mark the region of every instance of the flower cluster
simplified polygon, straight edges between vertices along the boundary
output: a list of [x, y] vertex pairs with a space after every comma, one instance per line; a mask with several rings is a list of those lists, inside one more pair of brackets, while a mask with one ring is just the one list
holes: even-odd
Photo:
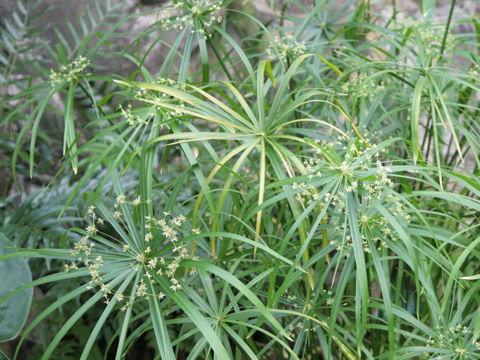
[[[428, 339], [425, 346], [433, 349], [432, 351], [425, 354], [425, 358], [432, 359], [469, 359], [472, 354], [480, 355], [480, 344], [472, 335], [472, 331], [467, 327], [458, 324], [457, 326], [446, 328], [439, 326], [436, 327], [436, 332], [435, 336]], [[450, 350], [450, 354], [440, 351], [436, 352], [434, 348], [445, 350]]]
[[283, 37], [277, 36], [274, 38], [274, 42], [270, 44], [267, 49], [267, 53], [271, 58], [275, 58], [278, 56], [284, 59], [291, 58], [295, 58], [305, 53], [307, 49], [303, 42], [296, 41], [294, 37], [289, 35]]
[[[184, 0], [182, 1], [176, 1], [174, 7], [177, 11], [181, 11], [177, 15], [167, 18], [161, 21], [162, 30], [181, 30], [187, 27], [192, 27], [191, 33], [203, 34], [204, 38], [212, 36], [204, 30], [215, 24], [222, 22], [223, 18], [219, 14], [224, 0]], [[195, 20], [200, 20], [202, 27], [195, 26]]]
[[[131, 230], [131, 213], [129, 209], [138, 207], [142, 203], [142, 199], [138, 196], [129, 201], [125, 195], [121, 194], [115, 200], [113, 213], [102, 211], [104, 218], [97, 215], [95, 206], [90, 206], [87, 214], [88, 222], [83, 235], [75, 244], [70, 254], [76, 259], [72, 263], [64, 266], [67, 272], [78, 269], [83, 266], [89, 270], [90, 280], [87, 287], [92, 289], [98, 286], [103, 295], [107, 304], [113, 296], [122, 304], [121, 310], [125, 310], [135, 298], [146, 298], [148, 294], [146, 281], [151, 281], [154, 285], [159, 276], [169, 279], [171, 291], [177, 291], [183, 289], [178, 274], [183, 259], [197, 259], [191, 257], [185, 244], [180, 239], [179, 229], [184, 225], [186, 218], [182, 215], [174, 217], [168, 212], [163, 212], [161, 216], [157, 218], [149, 215], [144, 218], [144, 229], [137, 229], [134, 233], [130, 230], [128, 234], [119, 233], [113, 236], [107, 232], [107, 222], [113, 229], [123, 228]], [[134, 297], [126, 296], [111, 289], [103, 277], [115, 269], [129, 269], [139, 274], [140, 278], [134, 290]], [[158, 298], [163, 299], [166, 295], [159, 291]], [[125, 211], [129, 211], [129, 215], [125, 215]]]
[[[126, 108], [120, 104], [118, 107], [123, 117], [129, 125], [135, 128], [139, 126], [147, 125], [156, 114], [161, 114], [163, 121], [159, 122], [155, 122], [153, 126], [157, 126], [161, 127], [165, 126], [166, 121], [182, 116], [184, 112], [185, 103], [181, 100], [160, 91], [150, 91], [144, 88], [139, 88], [134, 95], [134, 99], [145, 104], [147, 108], [133, 110], [131, 104], [128, 104]], [[185, 85], [180, 85], [172, 79], [158, 78], [154, 84], [165, 85], [171, 88], [175, 88], [181, 90], [185, 90]]]
[[88, 67], [90, 63], [87, 58], [83, 57], [84, 56], [79, 56], [69, 64], [60, 66], [60, 69], [56, 71], [52, 69], [50, 71], [50, 85], [53, 87], [65, 82], [68, 82], [74, 79], [77, 79], [80, 74], [84, 72], [84, 70]]
[[[423, 20], [417, 19], [410, 17], [406, 17], [406, 18], [392, 22], [392, 28], [396, 30], [403, 30], [409, 28], [413, 28], [418, 29], [418, 35], [424, 47], [424, 49], [427, 55], [434, 55], [438, 53], [438, 48], [442, 45], [445, 32], [444, 25], [425, 25]], [[454, 36], [451, 31], [448, 31], [445, 41], [445, 49], [452, 49], [455, 45], [455, 41]]]
[[120, 103], [118, 107], [122, 114], [122, 115], [130, 126], [134, 127], [146, 125], [149, 121], [148, 120], [154, 116], [156, 111], [155, 107], [150, 109], [150, 110], [145, 113], [139, 113], [133, 114], [132, 112], [132, 108], [131, 104], [128, 104], [127, 108], [125, 109]]
[[480, 76], [479, 66], [475, 64], [472, 64], [468, 71], [468, 75], [477, 80]]
[[[135, 96], [136, 100], [137, 100], [151, 106], [150, 111], [147, 115], [152, 116], [155, 112], [159, 112], [163, 116], [164, 121], [156, 125], [160, 126], [165, 125], [165, 122], [178, 117], [184, 115], [185, 102], [160, 90], [154, 91], [150, 91], [140, 87]], [[155, 81], [155, 84], [164, 85], [171, 89], [177, 89], [181, 91], [185, 91], [185, 85], [180, 85], [175, 81], [171, 79], [160, 78]], [[124, 115], [127, 119], [130, 115], [127, 111]], [[130, 120], [134, 123], [136, 121]]]
[[[347, 197], [351, 194], [355, 204], [355, 208], [363, 249], [367, 253], [371, 252], [371, 247], [374, 243], [378, 250], [388, 247], [388, 243], [398, 239], [388, 220], [374, 207], [374, 202], [378, 202], [394, 217], [405, 223], [410, 222], [410, 216], [406, 211], [406, 206], [395, 194], [393, 190], [395, 184], [389, 177], [391, 169], [385, 166], [380, 159], [382, 150], [367, 140], [349, 140], [344, 136], [333, 143], [322, 142], [313, 156], [304, 162], [308, 180], [299, 184], [294, 183], [292, 188], [297, 191], [297, 199], [305, 206], [315, 202], [319, 204], [321, 208], [328, 207], [327, 216], [334, 231], [329, 234], [329, 243], [335, 246], [337, 251], [341, 251], [344, 256], [350, 256], [353, 245], [352, 236], [345, 230], [349, 223], [347, 219]], [[338, 184], [329, 192], [324, 191], [316, 185], [324, 177], [329, 177]]]
[[290, 324], [286, 329], [287, 334], [290, 338], [295, 339], [301, 331], [304, 331], [309, 330], [304, 328], [305, 326], [303, 322], [301, 321], [299, 321], [295, 324]]
[[372, 76], [368, 76], [367, 74], [362, 72], [357, 76], [344, 83], [342, 86], [342, 90], [349, 94], [359, 98], [364, 97], [368, 98], [371, 100], [380, 92], [384, 91], [385, 88], [384, 85], [378, 84], [374, 81]]
[[[184, 114], [183, 110], [186, 104], [182, 101], [165, 93], [161, 93], [161, 97], [154, 95], [151, 97], [155, 100], [160, 102], [164, 104], [168, 103], [169, 107], [164, 107], [156, 105], [158, 111], [163, 111], [163, 114], [167, 121], [168, 120], [181, 116]], [[175, 81], [171, 79], [160, 78], [155, 82], [161, 85], [165, 85], [176, 88], [182, 91], [185, 91], [185, 84], [180, 85]]]

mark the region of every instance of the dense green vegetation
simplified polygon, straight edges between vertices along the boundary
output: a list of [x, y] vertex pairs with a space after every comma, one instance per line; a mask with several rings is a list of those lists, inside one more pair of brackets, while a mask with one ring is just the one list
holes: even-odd
[[[44, 15], [37, 1], [17, 0], [18, 10], [4, 21], [0, 42], [1, 184], [0, 221], [0, 339], [9, 358], [28, 359], [480, 359], [480, 181], [479, 71], [480, 21], [474, 14], [455, 13], [455, 0], [445, 21], [437, 21], [435, 1], [421, 1], [421, 15], [416, 17], [393, 8], [392, 17], [385, 18], [367, 1], [346, 1], [343, 7], [333, 0], [289, 1], [282, 7], [272, 0], [278, 18], [268, 22], [258, 18], [247, 1], [183, 0], [150, 12], [158, 19], [142, 33], [126, 30], [141, 14], [122, 15], [122, 4], [98, 1], [86, 8], [85, 17], [67, 23], [68, 33], [34, 25]], [[150, 57], [158, 55], [162, 47], [163, 65], [154, 69], [148, 67]], [[45, 39], [47, 31], [54, 35], [56, 44]]]

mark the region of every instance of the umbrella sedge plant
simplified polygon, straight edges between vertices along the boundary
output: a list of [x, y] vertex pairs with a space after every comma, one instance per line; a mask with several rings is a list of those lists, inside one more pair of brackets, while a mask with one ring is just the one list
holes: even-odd
[[[368, 1], [347, 1], [339, 8], [334, 0], [290, 1], [269, 22], [233, 1], [207, 0], [176, 0], [162, 8], [121, 16], [122, 5], [94, 3], [77, 25], [68, 22], [69, 40], [58, 30], [54, 31], [58, 44], [43, 44], [53, 64], [39, 61], [33, 70], [38, 77], [30, 82], [21, 65], [35, 62], [35, 53], [10, 58], [16, 28], [8, 25], [0, 43], [0, 62], [7, 65], [6, 81], [19, 87], [0, 104], [7, 115], [0, 125], [11, 124], [10, 140], [3, 143], [11, 169], [11, 189], [29, 188], [17, 171], [41, 181], [41, 163], [58, 159], [41, 160], [39, 146], [57, 147], [62, 161], [40, 190], [54, 196], [53, 182], [67, 183], [65, 192], [41, 217], [35, 231], [55, 226], [45, 247], [40, 241], [24, 242], [30, 238], [20, 216], [34, 208], [31, 195], [19, 207], [10, 197], [2, 202], [0, 267], [19, 267], [28, 276], [12, 288], [15, 277], [0, 285], [0, 318], [26, 319], [33, 286], [54, 299], [42, 308], [33, 300], [34, 318], [23, 327], [0, 321], [0, 342], [19, 334], [9, 358], [36, 357], [27, 350], [41, 324], [51, 327], [56, 316], [60, 324], [41, 348], [39, 359], [66, 358], [65, 347], [76, 348], [80, 359], [123, 359], [139, 355], [159, 359], [480, 359], [480, 318], [478, 289], [480, 282], [478, 222], [480, 212], [478, 79], [480, 26], [477, 18], [459, 11], [454, 0], [444, 21], [438, 20], [434, 2], [420, 1], [421, 16], [413, 17], [395, 7], [389, 17]], [[155, 12], [157, 17], [139, 34], [122, 31], [129, 22]], [[52, 140], [45, 125], [59, 117], [63, 132]], [[86, 337], [78, 337], [77, 325], [91, 318]], [[149, 62], [160, 50], [163, 60], [157, 68]], [[127, 61], [134, 69], [123, 73], [116, 64]], [[86, 216], [67, 216], [72, 204]], [[35, 273], [45, 259], [48, 268]], [[24, 219], [37, 217], [33, 209]]]

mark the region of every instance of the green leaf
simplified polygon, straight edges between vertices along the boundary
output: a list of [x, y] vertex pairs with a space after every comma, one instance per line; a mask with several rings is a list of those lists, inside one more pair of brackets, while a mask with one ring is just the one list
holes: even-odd
[[[9, 340], [14, 338], [18, 335], [26, 321], [29, 311], [33, 293], [33, 288], [28, 288], [16, 294], [0, 306], [0, 342]], [[0, 262], [0, 274], [2, 274], [2, 280], [0, 283], [0, 299], [7, 295], [12, 291], [30, 282], [31, 282], [31, 274], [28, 266], [24, 259], [20, 258], [11, 258]], [[15, 252], [7, 248], [14, 245], [0, 232], [0, 255]]]
[[178, 82], [179, 84], [183, 84], [187, 81], [188, 71], [190, 63], [191, 54], [195, 37], [194, 33], [190, 32], [188, 35], [185, 47], [184, 53], [182, 59], [178, 76]]
[[357, 212], [353, 196], [350, 194], [347, 195], [347, 211], [349, 227], [349, 230], [352, 237], [353, 249], [356, 267], [356, 294], [355, 298], [356, 334], [357, 346], [359, 349], [365, 332], [367, 320], [367, 304], [369, 300], [367, 272], [361, 236], [358, 225]]
[[413, 156], [414, 162], [415, 164], [420, 153], [419, 138], [419, 126], [420, 108], [422, 93], [426, 79], [424, 76], [419, 76], [416, 82], [415, 87], [413, 94], [412, 104], [411, 119], [411, 131], [413, 151]]
[[[455, 263], [452, 269], [448, 280], [444, 290], [444, 297], [442, 303], [442, 311], [446, 310], [447, 303], [450, 297], [454, 295], [450, 292], [454, 282], [462, 266], [466, 260], [469, 255], [473, 252], [480, 243], [480, 236], [478, 238], [471, 242], [462, 252]], [[467, 277], [467, 280], [472, 280], [472, 279]]]
[[63, 151], [65, 155], [67, 152], [67, 147], [70, 154], [70, 158], [73, 170], [76, 175], [78, 168], [78, 157], [76, 154], [77, 150], [75, 132], [74, 116], [73, 105], [74, 98], [75, 84], [71, 80], [68, 93], [66, 98], [64, 126], [64, 144]]
[[473, 340], [479, 339], [478, 338], [480, 334], [480, 310], [477, 310], [477, 313], [474, 325], [473, 338]]
[[162, 359], [171, 360], [175, 359], [175, 357], [168, 331], [163, 314], [163, 312], [160, 308], [156, 294], [155, 289], [151, 281], [148, 281], [147, 284], [149, 293], [150, 293], [148, 304], [149, 306], [155, 337], [157, 343], [158, 349], [162, 357]]
[[61, 44], [57, 44], [56, 46], [57, 52], [59, 56], [59, 57], [63, 64], [67, 64], [68, 62], [68, 60], [66, 56], [62, 46]]

